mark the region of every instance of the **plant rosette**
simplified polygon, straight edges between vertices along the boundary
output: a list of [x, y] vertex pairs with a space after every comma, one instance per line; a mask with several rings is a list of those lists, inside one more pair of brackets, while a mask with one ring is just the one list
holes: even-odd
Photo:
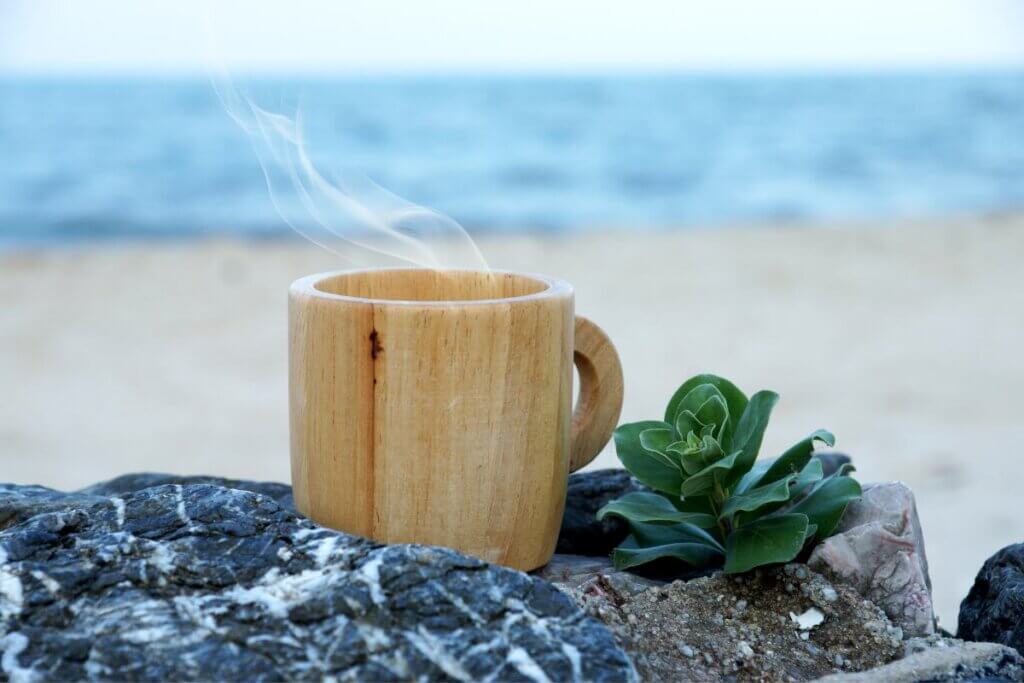
[[635, 478], [654, 491], [630, 493], [605, 505], [596, 516], [618, 515], [628, 523], [631, 533], [613, 553], [614, 566], [623, 570], [665, 558], [675, 558], [697, 568], [723, 568], [726, 573], [744, 572], [760, 566], [793, 561], [801, 551], [834, 533], [849, 502], [861, 496], [861, 485], [848, 474], [854, 467], [847, 465], [825, 478], [820, 460], [812, 457], [816, 443], [835, 445], [832, 433], [818, 429], [775, 458], [757, 460], [762, 439], [778, 394], [762, 390], [748, 397], [727, 379], [704, 373], [688, 380], [671, 396], [663, 421], [646, 421], [620, 425], [613, 434], [618, 457]]

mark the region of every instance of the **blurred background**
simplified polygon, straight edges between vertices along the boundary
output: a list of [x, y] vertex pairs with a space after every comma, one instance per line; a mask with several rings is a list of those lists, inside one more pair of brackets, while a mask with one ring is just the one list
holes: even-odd
[[[916, 491], [942, 625], [954, 628], [957, 608], [982, 561], [1003, 545], [1024, 540], [1018, 500], [1024, 423], [1024, 290], [1019, 277], [1024, 242], [1024, 5], [1010, 1], [911, 2], [781, 0], [771, 3], [638, 1], [612, 6], [574, 0], [475, 3], [467, 0], [241, 3], [0, 0], [0, 480], [74, 488], [130, 471], [150, 470], [288, 481], [285, 303], [289, 281], [310, 272], [386, 262], [386, 257], [347, 244], [369, 230], [356, 208], [379, 208], [383, 188], [464, 225], [491, 266], [550, 273], [575, 283], [578, 310], [602, 325], [616, 342], [627, 375], [623, 421], [655, 418], [679, 382], [701, 370], [723, 374], [749, 392], [772, 388], [782, 395], [762, 452], [769, 456], [820, 426], [833, 430], [865, 481], [902, 479]], [[409, 227], [444, 257], [460, 237], [454, 222]], [[306, 193], [320, 176], [347, 190], [346, 201], [312, 201]], [[298, 148], [324, 175], [296, 172]], [[592, 466], [618, 465], [609, 447]]]

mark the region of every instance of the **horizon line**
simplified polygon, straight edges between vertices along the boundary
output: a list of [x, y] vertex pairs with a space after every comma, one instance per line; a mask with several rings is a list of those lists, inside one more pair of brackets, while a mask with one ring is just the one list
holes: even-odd
[[[946, 74], [988, 72], [1024, 72], [1024, 59], [1018, 62], [1002, 61], [943, 61], [852, 63], [845, 62], [808, 64], [804, 63], [748, 64], [597, 64], [566, 67], [553, 67], [545, 65], [491, 65], [483, 67], [460, 65], [392, 65], [379, 67], [318, 65], [277, 67], [249, 67], [231, 70], [232, 76], [249, 78], [316, 77], [389, 77], [393, 78], [416, 77], [619, 76], [731, 76], [902, 75]], [[0, 63], [0, 77], [30, 77], [135, 78], [163, 77], [180, 78], [209, 78], [213, 70], [192, 67], [100, 68], [65, 67], [49, 68], [10, 68]]]

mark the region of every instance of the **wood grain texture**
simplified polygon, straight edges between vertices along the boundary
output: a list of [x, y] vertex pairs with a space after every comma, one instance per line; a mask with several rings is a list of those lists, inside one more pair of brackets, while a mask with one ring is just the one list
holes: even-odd
[[[565, 282], [521, 274], [395, 269], [328, 274], [301, 279], [290, 290], [290, 384], [292, 477], [296, 506], [313, 519], [328, 526], [386, 542], [412, 542], [449, 546], [492, 562], [527, 570], [544, 565], [553, 553], [563, 510], [570, 463], [571, 412], [575, 323], [572, 288]], [[590, 458], [599, 437], [586, 428], [580, 461]], [[600, 405], [597, 394], [581, 393], [581, 407]], [[596, 344], [592, 361], [607, 363], [609, 351]], [[606, 410], [587, 422], [604, 426], [609, 414]]]
[[580, 375], [580, 391], [573, 419], [571, 440], [570, 471], [575, 471], [590, 463], [602, 450], [616, 428], [623, 404], [624, 378], [617, 352], [609, 337], [595, 324], [585, 317], [576, 316], [575, 323], [574, 361]]

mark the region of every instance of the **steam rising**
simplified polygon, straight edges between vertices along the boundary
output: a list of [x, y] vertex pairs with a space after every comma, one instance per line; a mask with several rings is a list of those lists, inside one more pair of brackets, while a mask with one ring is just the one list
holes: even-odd
[[[223, 70], [214, 79], [214, 87], [227, 113], [250, 136], [265, 177], [271, 200], [279, 214], [292, 229], [309, 240], [359, 266], [410, 264], [431, 269], [462, 268], [490, 270], [481, 252], [462, 226], [452, 219], [434, 210], [411, 203], [362, 176], [353, 175], [329, 180], [312, 162], [306, 145], [301, 107], [290, 116], [261, 108], [237, 89]], [[302, 212], [287, 208], [301, 206]]]

